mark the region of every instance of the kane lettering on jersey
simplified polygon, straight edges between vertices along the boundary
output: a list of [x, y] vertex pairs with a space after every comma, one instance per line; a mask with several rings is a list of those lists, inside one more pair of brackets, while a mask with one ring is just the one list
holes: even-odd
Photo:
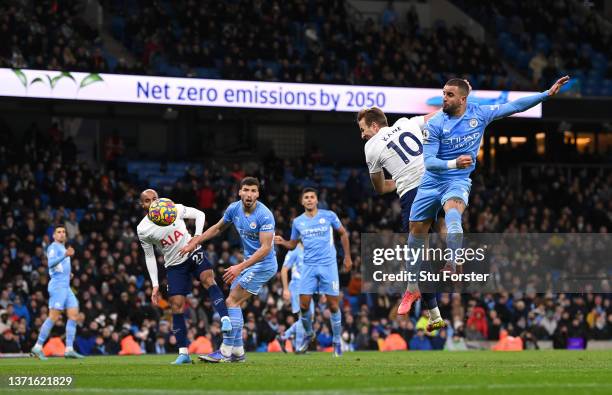
[[396, 183], [397, 192], [400, 197], [406, 192], [419, 186], [421, 178], [425, 170], [423, 156], [423, 116], [409, 119], [404, 117], [399, 119], [391, 126], [382, 128], [365, 143], [365, 155], [370, 173], [377, 173], [385, 169]]
[[336, 251], [334, 243], [333, 230], [338, 229], [342, 226], [340, 220], [334, 212], [327, 210], [319, 209], [316, 215], [311, 217], [305, 213], [297, 217], [293, 220], [291, 234], [291, 240], [296, 240], [301, 239], [304, 246], [304, 265], [336, 265]]
[[[254, 211], [248, 215], [245, 213], [242, 201], [236, 201], [228, 206], [224, 214], [223, 219], [224, 223], [232, 223], [235, 227], [241, 238], [245, 259], [251, 257], [261, 246], [259, 235], [260, 232], [269, 232], [273, 233], [275, 230], [275, 221], [272, 212], [261, 202], [257, 201]], [[255, 264], [264, 266], [277, 267], [276, 256], [274, 249], [272, 248], [266, 257], [260, 262]]]
[[66, 256], [65, 257], [66, 249], [65, 245], [57, 242], [52, 242], [47, 249], [47, 255], [50, 279], [48, 286], [48, 290], [70, 287], [71, 265], [71, 258]]

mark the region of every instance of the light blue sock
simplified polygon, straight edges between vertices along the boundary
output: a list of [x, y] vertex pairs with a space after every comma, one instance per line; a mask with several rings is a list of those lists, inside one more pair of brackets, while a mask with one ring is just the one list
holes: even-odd
[[240, 307], [228, 307], [228, 314], [230, 318], [232, 326], [232, 331], [228, 334], [224, 334], [223, 344], [227, 346], [234, 347], [234, 346], [239, 347], [243, 345], [242, 334], [243, 320], [243, 316], [242, 311]]
[[295, 334], [294, 349], [297, 349], [304, 341], [305, 330], [300, 320], [299, 320], [292, 326], [295, 326]]
[[446, 224], [448, 233], [447, 236], [447, 244], [448, 248], [452, 250], [452, 258], [451, 262], [454, 269], [456, 265], [456, 259], [455, 257], [458, 250], [462, 247], [463, 237], [463, 232], [462, 228], [461, 215], [457, 209], [453, 208], [446, 212], [445, 217]]
[[310, 336], [312, 333], [312, 314], [310, 309], [303, 311], [303, 309], [300, 313], [300, 320], [302, 324], [305, 331], [305, 334]]
[[66, 347], [68, 347], [72, 348], [73, 346], [74, 341], [76, 332], [76, 321], [68, 319], [66, 326]]
[[333, 338], [333, 343], [337, 344], [341, 342], [342, 327], [341, 316], [341, 312], [342, 311], [338, 310], [336, 312], [332, 312], [331, 315], [331, 322]]
[[297, 336], [297, 330], [298, 326], [302, 327], [300, 320], [296, 320], [296, 322], [290, 326], [290, 328], [286, 330], [284, 334], [281, 338], [282, 340], [286, 340], [294, 336]]
[[40, 329], [40, 331], [37, 342], [37, 345], [43, 346], [49, 335], [51, 330], [54, 326], [54, 322], [49, 318], [47, 318], [42, 325]]

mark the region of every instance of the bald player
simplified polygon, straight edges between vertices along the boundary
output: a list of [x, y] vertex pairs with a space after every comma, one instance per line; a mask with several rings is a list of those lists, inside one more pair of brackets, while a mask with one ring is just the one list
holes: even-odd
[[[153, 304], [157, 305], [159, 298], [159, 287], [157, 267], [154, 246], [158, 248], [163, 254], [168, 283], [168, 292], [173, 318], [173, 332], [176, 336], [179, 349], [179, 356], [172, 364], [188, 364], [192, 363], [188, 353], [187, 342], [187, 331], [184, 313], [185, 296], [192, 292], [192, 276], [198, 278], [202, 285], [207, 289], [215, 310], [221, 317], [221, 327], [224, 334], [233, 331], [222, 291], [215, 282], [212, 266], [204, 254], [204, 250], [200, 248], [195, 249], [192, 253], [185, 255], [178, 254], [180, 250], [187, 245], [192, 238], [186, 227], [184, 219], [195, 219], [195, 236], [201, 235], [205, 224], [205, 215], [202, 211], [176, 203], [177, 213], [177, 219], [169, 226], [161, 226], [154, 224], [146, 214], [137, 227], [138, 236], [145, 254], [146, 265], [153, 285], [151, 300]], [[151, 204], [159, 198], [156, 190], [148, 189], [141, 193], [140, 198], [141, 205], [147, 214]]]

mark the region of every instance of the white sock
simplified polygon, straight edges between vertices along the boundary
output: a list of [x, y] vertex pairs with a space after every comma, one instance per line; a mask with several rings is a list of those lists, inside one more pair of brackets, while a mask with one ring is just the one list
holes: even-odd
[[34, 347], [34, 349], [42, 349], [43, 345], [39, 343], [36, 343]]
[[73, 351], [73, 347], [66, 347], [65, 349], [65, 353], [71, 352]]
[[230, 346], [222, 343], [220, 349], [222, 355], [226, 357], [228, 357], [232, 354], [233, 348], [233, 346]]
[[429, 311], [430, 317], [430, 321], [435, 321], [442, 318], [441, 317], [440, 312], [438, 307], [433, 308], [435, 309], [430, 309]]
[[179, 349], [179, 354], [183, 354], [186, 355], [190, 354], [188, 352], [188, 348], [186, 347], [182, 347], [180, 348]]
[[244, 348], [243, 346], [239, 346], [237, 347], [233, 347], [232, 354], [236, 356], [242, 356], [244, 353]]

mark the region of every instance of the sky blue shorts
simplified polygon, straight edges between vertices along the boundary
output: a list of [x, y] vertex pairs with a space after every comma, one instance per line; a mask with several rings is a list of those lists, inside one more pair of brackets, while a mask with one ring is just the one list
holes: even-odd
[[266, 264], [262, 266], [262, 263], [257, 263], [242, 272], [232, 283], [231, 288], [232, 289], [239, 285], [244, 289], [253, 295], [257, 295], [260, 291], [263, 285], [267, 283], [277, 272], [277, 265], [272, 265]]
[[79, 304], [77, 299], [73, 292], [69, 287], [68, 287], [49, 290], [49, 309], [61, 310], [73, 308], [78, 308]]
[[316, 293], [335, 296], [339, 296], [339, 280], [337, 264], [334, 262], [333, 264], [323, 265], [303, 265], [299, 286], [299, 295], [311, 295]]
[[442, 180], [424, 176], [421, 184], [419, 187], [410, 212], [410, 221], [423, 221], [427, 219], [436, 219], [437, 213], [450, 198], [458, 198], [462, 199], [466, 206], [468, 205], [469, 195], [471, 188], [471, 179], [467, 178]]

